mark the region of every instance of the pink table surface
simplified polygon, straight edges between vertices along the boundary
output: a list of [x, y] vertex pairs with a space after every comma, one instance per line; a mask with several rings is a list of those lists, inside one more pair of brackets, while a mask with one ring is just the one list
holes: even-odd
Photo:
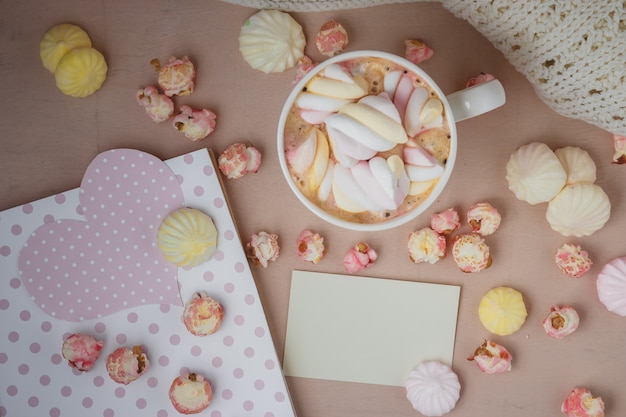
[[[421, 2], [342, 11], [292, 14], [302, 25], [309, 41], [330, 17], [342, 22], [350, 34], [349, 50], [376, 49], [403, 55], [405, 39], [423, 38], [436, 52], [423, 66], [447, 94], [463, 87], [466, 81], [483, 70], [500, 78], [507, 92], [507, 105], [489, 114], [458, 124], [459, 152], [456, 166], [447, 188], [433, 207], [417, 220], [394, 230], [377, 233], [348, 232], [325, 223], [306, 210], [291, 193], [279, 169], [275, 144], [275, 131], [282, 104], [292, 86], [295, 70], [269, 75], [251, 69], [238, 54], [238, 29], [255, 10], [212, 0], [109, 2], [67, 0], [59, 3], [30, 0], [0, 5], [0, 88], [4, 95], [0, 105], [0, 211], [77, 187], [89, 162], [101, 151], [122, 147], [135, 148], [166, 159], [205, 147], [219, 152], [235, 141], [251, 141], [264, 153], [260, 172], [224, 183], [242, 240], [261, 230], [279, 234], [282, 246], [280, 258], [266, 269], [252, 268], [279, 357], [283, 357], [291, 272], [294, 268], [344, 274], [341, 259], [350, 246], [364, 239], [379, 252], [379, 261], [361, 274], [397, 279], [462, 285], [453, 368], [462, 382], [461, 398], [451, 416], [499, 416], [560, 415], [560, 404], [572, 388], [583, 385], [604, 398], [609, 416], [626, 415], [626, 360], [622, 357], [626, 331], [626, 319], [606, 310], [596, 296], [595, 279], [602, 266], [611, 259], [626, 255], [624, 240], [626, 195], [624, 185], [625, 166], [611, 165], [613, 151], [610, 133], [555, 113], [539, 100], [529, 82], [507, 62], [504, 56], [467, 23], [456, 18], [437, 3]], [[504, 174], [509, 155], [521, 145], [534, 141], [546, 142], [550, 147], [578, 146], [588, 151], [597, 166], [597, 183], [609, 193], [613, 209], [611, 218], [602, 230], [586, 238], [566, 238], [551, 230], [545, 219], [546, 204], [533, 206], [516, 199], [508, 189]], [[453, 206], [463, 214], [471, 204], [486, 200], [498, 208], [504, 217], [500, 230], [488, 239], [494, 260], [490, 269], [474, 275], [463, 274], [449, 257], [436, 265], [414, 265], [409, 261], [405, 247], [408, 233], [427, 225], [430, 214]], [[134, 101], [135, 90], [155, 82], [151, 59], [165, 60], [171, 55], [188, 55], [197, 65], [196, 91], [176, 103], [209, 108], [218, 114], [216, 132], [201, 142], [191, 143], [169, 126], [152, 124]], [[103, 52], [109, 65], [108, 78], [100, 91], [88, 98], [75, 100], [58, 92], [52, 75], [39, 63], [39, 41], [48, 28], [64, 21], [79, 24], [89, 33], [96, 48]], [[294, 378], [286, 380], [299, 417], [418, 416], [406, 400], [403, 388]], [[491, 337], [478, 320], [477, 307], [481, 296], [494, 286], [509, 285], [523, 292], [530, 315], [520, 331], [508, 337]], [[513, 371], [499, 375], [484, 375], [467, 357], [488, 336], [505, 345], [514, 356]], [[553, 262], [554, 250], [567, 241], [582, 244], [594, 261], [593, 269], [580, 280], [563, 276]], [[547, 337], [540, 324], [553, 304], [572, 304], [581, 314], [581, 325], [577, 332], [562, 341]], [[319, 265], [306, 264], [296, 258], [296, 236], [307, 227], [325, 236], [329, 253]], [[315, 60], [322, 60], [310, 41], [305, 52]]]

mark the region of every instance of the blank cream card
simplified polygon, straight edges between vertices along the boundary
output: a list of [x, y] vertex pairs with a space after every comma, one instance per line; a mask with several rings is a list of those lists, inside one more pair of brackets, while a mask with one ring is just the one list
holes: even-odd
[[283, 371], [288, 376], [396, 386], [403, 386], [410, 370], [422, 360], [437, 360], [452, 365], [460, 291], [460, 286], [424, 283], [346, 275], [293, 271], [292, 277]]

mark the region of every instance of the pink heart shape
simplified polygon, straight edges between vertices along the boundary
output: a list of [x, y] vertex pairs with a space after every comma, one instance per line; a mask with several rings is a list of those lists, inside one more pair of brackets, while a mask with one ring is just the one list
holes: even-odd
[[105, 316], [140, 304], [167, 304], [182, 305], [177, 282], [177, 267], [163, 259], [156, 242], [157, 229], [163, 218], [171, 211], [183, 205], [183, 194], [175, 174], [159, 159], [147, 153], [128, 149], [118, 149], [101, 153], [92, 162], [87, 169], [79, 190], [80, 208], [87, 221], [63, 219], [42, 225], [29, 237], [20, 253], [18, 263], [22, 280], [33, 301], [45, 312], [58, 319], [78, 321]]

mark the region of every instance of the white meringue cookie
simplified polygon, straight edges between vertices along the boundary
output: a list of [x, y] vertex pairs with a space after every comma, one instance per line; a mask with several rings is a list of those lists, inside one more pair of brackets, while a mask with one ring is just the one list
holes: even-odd
[[276, 10], [261, 10], [249, 18], [241, 28], [239, 39], [239, 49], [244, 59], [253, 68], [266, 73], [282, 72], [294, 66], [304, 55], [304, 49], [306, 42], [302, 28], [289, 14]]
[[576, 147], [569, 146], [557, 149], [554, 152], [564, 168], [567, 175], [567, 184], [572, 184], [578, 182], [588, 182], [593, 183], [596, 179], [596, 166], [593, 160], [586, 150]]
[[546, 217], [552, 229], [564, 236], [574, 236], [579, 237], [588, 236], [601, 229], [610, 218], [611, 206], [608, 196], [600, 186], [594, 184], [581, 182], [565, 186], [549, 203]]
[[555, 154], [545, 143], [533, 142], [519, 148], [511, 155], [506, 167], [506, 178], [510, 189], [519, 200], [525, 201], [533, 205], [549, 201], [558, 194], [566, 183], [567, 175], [564, 168]]
[[459, 398], [461, 386], [457, 376], [451, 368], [444, 364], [438, 361], [426, 361], [421, 363], [410, 372], [405, 385], [408, 399], [415, 410], [428, 417], [441, 416], [448, 413], [454, 409]]

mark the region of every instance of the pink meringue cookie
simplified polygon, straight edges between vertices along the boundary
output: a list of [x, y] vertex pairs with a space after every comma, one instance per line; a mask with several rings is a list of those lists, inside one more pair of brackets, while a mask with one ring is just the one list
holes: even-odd
[[360, 242], [348, 251], [344, 257], [343, 262], [347, 272], [352, 273], [357, 272], [373, 265], [378, 256], [374, 249], [364, 242]]
[[280, 251], [277, 234], [272, 234], [262, 231], [257, 234], [253, 234], [250, 241], [246, 245], [246, 251], [249, 258], [253, 261], [255, 265], [266, 268], [270, 261], [274, 261], [278, 259]]
[[434, 52], [427, 44], [420, 40], [405, 40], [405, 58], [410, 61], [417, 65], [418, 64], [432, 57]]
[[170, 118], [174, 112], [174, 103], [169, 97], [164, 94], [160, 94], [155, 86], [149, 86], [142, 89], [139, 89], [136, 94], [136, 99], [140, 106], [142, 106], [150, 118], [156, 123], [160, 123]]
[[626, 316], [626, 255], [607, 262], [598, 275], [596, 282], [597, 293], [599, 299], [608, 310], [622, 316]]
[[511, 370], [512, 357], [508, 350], [501, 345], [489, 340], [485, 340], [476, 350], [472, 356], [467, 359], [476, 363], [481, 371], [488, 374], [507, 372]]
[[458, 212], [453, 208], [449, 208], [445, 210], [434, 214], [431, 217], [430, 227], [437, 233], [445, 235], [449, 235], [460, 227], [460, 220]]
[[587, 252], [582, 249], [580, 245], [569, 243], [565, 243], [556, 251], [555, 258], [556, 263], [563, 273], [571, 277], [576, 278], [580, 277], [590, 270], [593, 263], [589, 257]]
[[157, 59], [153, 59], [151, 63], [159, 73], [158, 79], [158, 83], [166, 96], [171, 97], [175, 95], [184, 96], [191, 94], [194, 88], [195, 72], [195, 68], [192, 62], [185, 55], [181, 60], [172, 55], [165, 66], [161, 66]]
[[417, 264], [425, 262], [432, 264], [437, 262], [445, 257], [446, 244], [446, 240], [444, 236], [439, 234], [431, 228], [427, 227], [411, 233], [408, 238], [407, 247], [411, 261]]
[[560, 339], [574, 332], [578, 327], [580, 322], [579, 315], [573, 307], [569, 306], [553, 306], [549, 315], [544, 320], [542, 324], [544, 329], [549, 336]]
[[261, 152], [253, 146], [242, 143], [234, 143], [229, 146], [222, 152], [218, 158], [218, 166], [221, 172], [229, 179], [237, 179], [242, 177], [248, 172], [257, 173], [260, 166], [262, 157]]
[[76, 333], [69, 335], [62, 345], [62, 356], [67, 360], [70, 366], [79, 370], [80, 371], [89, 371], [93, 366], [95, 362], [99, 357], [104, 344], [104, 342], [96, 339], [89, 335]]
[[453, 238], [452, 249], [453, 257], [458, 267], [464, 272], [470, 273], [479, 272], [491, 265], [492, 259], [490, 255], [490, 249], [482, 237], [476, 234], [463, 234]]
[[612, 163], [616, 164], [626, 164], [626, 136], [617, 135], [613, 135], [614, 150], [615, 150]]
[[324, 239], [320, 234], [307, 230], [303, 230], [297, 238], [297, 254], [300, 259], [315, 264], [319, 263], [326, 253], [326, 249], [324, 245]]
[[343, 51], [347, 46], [349, 41], [347, 32], [341, 24], [332, 19], [322, 25], [315, 37], [315, 45], [320, 53], [326, 56], [331, 57]]
[[142, 350], [141, 346], [134, 346], [133, 348], [123, 347], [118, 348], [108, 355], [106, 363], [106, 368], [109, 375], [115, 382], [126, 385], [134, 381], [147, 371], [149, 364], [146, 354]]
[[213, 132], [216, 124], [216, 114], [206, 109], [196, 110], [184, 105], [180, 109], [180, 113], [174, 117], [172, 123], [173, 127], [184, 134], [186, 138], [190, 139], [192, 141], [197, 141], [203, 139]]
[[572, 390], [562, 404], [561, 409], [562, 412], [567, 414], [568, 417], [604, 417], [604, 403], [601, 397], [594, 398], [588, 388], [578, 387]]
[[475, 85], [489, 81], [494, 80], [495, 78], [492, 74], [481, 72], [478, 76], [471, 78], [466, 84], [466, 88], [471, 87]]
[[493, 234], [498, 228], [501, 222], [501, 216], [497, 209], [490, 204], [485, 202], [481, 203], [477, 203], [471, 206], [467, 213], [467, 220], [471, 227], [473, 232], [484, 236]]

